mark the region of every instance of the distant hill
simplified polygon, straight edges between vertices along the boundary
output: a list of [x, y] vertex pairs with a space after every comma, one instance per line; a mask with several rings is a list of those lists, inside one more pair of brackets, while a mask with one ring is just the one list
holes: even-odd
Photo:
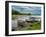
[[28, 13], [20, 13], [19, 11], [13, 10], [12, 11], [12, 15], [31, 15], [31, 13], [26, 14]]

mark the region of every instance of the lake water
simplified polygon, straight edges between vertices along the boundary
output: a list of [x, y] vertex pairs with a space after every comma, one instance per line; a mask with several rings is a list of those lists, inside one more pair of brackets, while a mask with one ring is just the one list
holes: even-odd
[[41, 16], [41, 14], [33, 14], [30, 16]]

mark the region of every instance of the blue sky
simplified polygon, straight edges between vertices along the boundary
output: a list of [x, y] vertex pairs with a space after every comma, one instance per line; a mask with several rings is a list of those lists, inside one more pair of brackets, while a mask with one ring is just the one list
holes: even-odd
[[18, 6], [12, 5], [12, 9], [15, 10], [16, 10], [22, 13], [27, 13], [36, 14], [37, 16], [37, 14], [41, 15], [41, 7], [33, 6]]

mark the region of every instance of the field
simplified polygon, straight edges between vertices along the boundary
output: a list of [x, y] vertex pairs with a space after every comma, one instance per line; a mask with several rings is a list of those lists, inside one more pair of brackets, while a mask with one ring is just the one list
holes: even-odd
[[[35, 22], [33, 23], [28, 24], [30, 23], [28, 23], [26, 27], [22, 28], [23, 27], [18, 27], [18, 30], [16, 31], [20, 30], [24, 31], [22, 30], [40, 30], [41, 29], [41, 25], [40, 22]], [[32, 25], [31, 26], [31, 24], [32, 24]]]
[[[24, 21], [24, 23], [20, 23], [20, 24], [18, 24], [18, 26], [15, 28], [16, 31], [25, 31], [26, 30], [28, 31], [28, 30], [40, 30], [41, 29], [41, 21], [34, 21], [34, 22], [31, 21], [30, 22]], [[21, 18], [22, 16], [27, 16], [27, 15], [12, 15], [12, 20], [17, 20], [18, 18], [20, 16]], [[14, 30], [12, 29], [13, 32]], [[30, 15], [29, 15], [30, 16]], [[24, 24], [25, 23], [25, 24]], [[21, 25], [20, 24], [21, 24]]]
[[17, 6], [13, 5], [12, 8], [12, 31], [23, 31], [28, 30], [26, 31], [31, 30], [40, 30], [41, 28], [41, 7], [36, 7], [38, 6], [34, 7], [36, 6]]

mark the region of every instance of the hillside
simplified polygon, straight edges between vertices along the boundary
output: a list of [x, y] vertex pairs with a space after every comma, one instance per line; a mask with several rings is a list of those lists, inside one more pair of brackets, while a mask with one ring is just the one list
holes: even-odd
[[12, 15], [31, 15], [31, 13], [26, 14], [28, 13], [20, 13], [19, 11], [13, 10], [12, 11]]

